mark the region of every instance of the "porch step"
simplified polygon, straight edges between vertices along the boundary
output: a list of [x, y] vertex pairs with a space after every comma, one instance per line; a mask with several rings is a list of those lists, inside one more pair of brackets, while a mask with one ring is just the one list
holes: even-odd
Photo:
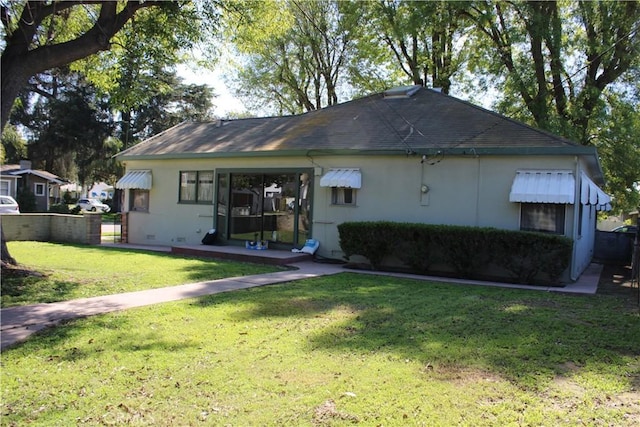
[[171, 253], [183, 255], [215, 258], [238, 261], [275, 265], [285, 265], [312, 260], [312, 255], [304, 253], [293, 253], [289, 251], [272, 249], [262, 250], [254, 250], [236, 246], [220, 246], [198, 245], [185, 245], [183, 246], [171, 246]]

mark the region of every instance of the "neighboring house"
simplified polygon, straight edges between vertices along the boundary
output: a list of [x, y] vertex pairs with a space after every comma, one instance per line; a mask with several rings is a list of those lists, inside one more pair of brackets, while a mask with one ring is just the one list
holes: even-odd
[[[16, 199], [18, 186], [18, 181], [21, 177], [13, 174], [9, 172], [14, 170], [15, 165], [0, 165], [0, 195], [10, 196]], [[7, 168], [7, 170], [4, 169]]]
[[114, 193], [114, 188], [113, 186], [103, 182], [98, 183], [94, 183], [88, 192], [87, 197], [89, 198], [102, 200], [102, 201], [106, 200], [113, 199]]
[[81, 185], [72, 182], [61, 186], [60, 189], [61, 195], [64, 197], [67, 193], [69, 198], [73, 199], [77, 199], [83, 196], [83, 189]]
[[10, 195], [16, 198], [21, 191], [28, 190], [34, 194], [36, 203], [36, 210], [42, 212], [48, 211], [51, 204], [59, 201], [61, 197], [60, 186], [66, 183], [63, 179], [47, 171], [33, 169], [30, 161], [24, 160], [17, 164], [9, 164], [0, 166], [0, 189], [3, 195]]
[[94, 199], [105, 200], [113, 199], [114, 193], [114, 187], [104, 182], [97, 183], [93, 183], [89, 190], [85, 192], [80, 184], [72, 183], [67, 184], [60, 187], [61, 193], [63, 195], [68, 192], [70, 196], [75, 199], [83, 197]]
[[126, 174], [115, 186], [125, 190], [123, 211], [127, 211], [128, 242], [165, 245], [198, 244], [208, 229], [216, 228], [220, 243], [244, 244], [245, 240], [269, 240], [269, 248], [289, 249], [302, 246], [308, 237], [320, 240], [319, 256], [342, 259], [337, 226], [343, 222], [376, 220], [489, 227], [514, 230], [535, 230], [569, 236], [575, 243], [570, 275], [573, 280], [591, 263], [597, 209], [608, 209], [609, 197], [599, 188], [604, 181], [596, 150], [534, 128], [463, 101], [420, 86], [408, 86], [296, 116], [243, 119], [202, 123], [184, 122], [117, 155], [126, 164]]

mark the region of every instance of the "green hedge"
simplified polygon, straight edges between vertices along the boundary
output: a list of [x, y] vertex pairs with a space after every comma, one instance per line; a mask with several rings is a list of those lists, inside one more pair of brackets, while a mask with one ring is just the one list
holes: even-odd
[[361, 255], [369, 261], [374, 269], [381, 269], [385, 257], [396, 257], [412, 271], [424, 274], [436, 274], [449, 270], [459, 277], [481, 279], [491, 278], [526, 284], [541, 284], [556, 283], [570, 263], [572, 248], [572, 239], [561, 236], [540, 233], [459, 226], [380, 222], [349, 222], [338, 225], [341, 247], [347, 260], [353, 255]]
[[54, 204], [50, 206], [49, 211], [50, 212], [52, 213], [69, 214], [79, 215], [81, 212], [81, 208], [78, 206], [76, 206], [71, 209], [69, 207], [66, 203], [62, 203], [60, 204]]

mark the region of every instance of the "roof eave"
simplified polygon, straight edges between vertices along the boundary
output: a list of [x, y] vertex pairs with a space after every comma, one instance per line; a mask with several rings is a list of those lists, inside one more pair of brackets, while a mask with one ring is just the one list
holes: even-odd
[[24, 169], [18, 171], [12, 172], [13, 175], [18, 176], [24, 175], [26, 174], [30, 174], [34, 175], [51, 183], [59, 184], [63, 184], [67, 182], [54, 177], [48, 176], [47, 176], [36, 170], [30, 169]]
[[368, 156], [385, 155], [452, 155], [461, 156], [502, 155], [573, 155], [592, 156], [597, 164], [597, 153], [594, 147], [580, 146], [567, 146], [565, 147], [486, 147], [476, 148], [472, 147], [440, 148], [435, 147], [429, 148], [417, 148], [409, 152], [405, 149], [380, 150], [358, 149], [312, 149], [296, 150], [223, 152], [144, 154], [138, 155], [123, 152], [115, 156], [121, 161], [134, 160], [196, 159], [206, 158], [269, 157], [292, 157], [301, 156], [364, 155]]

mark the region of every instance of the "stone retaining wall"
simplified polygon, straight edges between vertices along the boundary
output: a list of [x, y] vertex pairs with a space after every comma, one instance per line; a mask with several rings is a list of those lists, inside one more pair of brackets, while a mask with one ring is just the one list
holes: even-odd
[[0, 215], [5, 241], [36, 241], [89, 244], [101, 244], [101, 214], [86, 213], [82, 216], [50, 213], [26, 213], [17, 215]]

